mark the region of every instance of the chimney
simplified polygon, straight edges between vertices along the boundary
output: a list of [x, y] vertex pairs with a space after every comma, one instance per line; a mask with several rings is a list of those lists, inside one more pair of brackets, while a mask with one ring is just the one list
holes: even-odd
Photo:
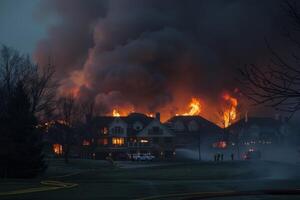
[[156, 118], [159, 122], [160, 120], [160, 113], [158, 111], [155, 116], [155, 120]]

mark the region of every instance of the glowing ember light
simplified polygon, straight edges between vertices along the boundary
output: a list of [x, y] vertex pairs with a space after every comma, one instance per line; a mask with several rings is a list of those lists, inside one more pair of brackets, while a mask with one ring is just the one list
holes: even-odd
[[57, 155], [62, 155], [63, 151], [62, 145], [60, 144], [53, 144], [53, 152]]
[[[189, 116], [198, 115], [201, 113], [201, 106], [200, 101], [196, 98], [192, 98], [190, 103], [189, 106], [190, 109], [189, 112], [181, 114], [181, 115], [185, 116]], [[176, 114], [177, 117], [180, 114]]]
[[226, 128], [230, 125], [232, 121], [236, 120], [237, 116], [237, 112], [238, 100], [236, 98], [232, 97], [228, 94], [227, 93], [223, 95], [223, 99], [226, 101], [229, 106], [228, 107], [224, 112], [223, 115], [224, 127]]
[[219, 141], [213, 144], [214, 149], [215, 148], [218, 148], [223, 149], [227, 147], [227, 145], [226, 141]]
[[115, 117], [120, 117], [121, 116], [119, 112], [115, 109], [113, 109], [112, 115]]
[[149, 116], [147, 117], [152, 117], [153, 119], [154, 115], [150, 113], [149, 113], [145, 115]]

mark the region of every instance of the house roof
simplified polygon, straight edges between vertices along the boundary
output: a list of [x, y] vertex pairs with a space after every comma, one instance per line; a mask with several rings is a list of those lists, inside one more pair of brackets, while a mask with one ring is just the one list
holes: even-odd
[[92, 126], [103, 127], [108, 127], [110, 123], [112, 123], [115, 118], [116, 117], [110, 116], [97, 116], [95, 117], [91, 120], [91, 122]]
[[247, 122], [246, 122], [245, 118], [240, 119], [240, 120], [228, 127], [229, 130], [232, 129], [244, 127], [242, 128], [248, 128], [254, 125], [261, 127], [265, 127], [277, 129], [282, 123], [280, 120], [277, 120], [273, 118], [265, 117], [248, 117]]
[[126, 117], [123, 117], [122, 120], [124, 120], [127, 124], [127, 133], [130, 135], [135, 135], [141, 131], [142, 130], [137, 130], [133, 127], [136, 122], [137, 122], [141, 123], [143, 127], [142, 129], [143, 129], [155, 119], [153, 117], [149, 117], [143, 114], [139, 113], [132, 113]]
[[91, 121], [92, 126], [95, 127], [99, 128], [100, 127], [109, 127], [110, 124], [117, 118], [118, 118], [127, 123], [127, 133], [130, 135], [135, 135], [142, 130], [135, 130], [133, 127], [136, 122], [140, 123], [143, 127], [142, 129], [147, 126], [150, 122], [154, 120], [154, 118], [153, 117], [149, 117], [143, 114], [139, 113], [132, 113], [127, 116], [118, 117], [108, 116], [100, 116], [94, 117]]
[[[190, 122], [194, 121], [195, 122], [198, 124], [200, 131], [206, 132], [217, 133], [221, 133], [222, 131], [222, 129], [218, 126], [212, 122], [200, 116], [175, 116], [171, 118], [165, 123], [165, 124], [175, 132], [173, 125], [177, 122], [181, 122], [184, 126], [184, 132], [189, 132], [189, 128], [188, 127]], [[183, 132], [181, 131], [176, 131], [179, 132]]]

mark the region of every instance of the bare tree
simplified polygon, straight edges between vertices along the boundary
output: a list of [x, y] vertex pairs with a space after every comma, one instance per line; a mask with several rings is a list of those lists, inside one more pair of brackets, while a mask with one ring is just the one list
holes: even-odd
[[92, 100], [81, 102], [79, 105], [79, 112], [81, 116], [80, 117], [82, 121], [88, 123], [93, 117], [96, 113], [95, 112], [95, 104], [93, 98]]
[[59, 117], [59, 122], [61, 125], [59, 132], [61, 132], [62, 137], [62, 141], [63, 151], [66, 164], [67, 163], [69, 162], [69, 158], [70, 150], [73, 143], [74, 145], [75, 139], [75, 126], [78, 121], [80, 121], [79, 108], [75, 100], [75, 96], [69, 95], [68, 96], [60, 98], [57, 103], [58, 107]]
[[239, 79], [245, 87], [243, 93], [257, 105], [260, 104], [274, 108], [277, 110], [287, 112], [291, 116], [300, 109], [300, 57], [299, 53], [300, 43], [298, 36], [300, 32], [300, 13], [296, 2], [286, 1], [283, 7], [291, 21], [291, 28], [286, 32], [285, 36], [296, 50], [295, 52], [290, 52], [290, 58], [288, 59], [273, 49], [267, 40], [266, 43], [271, 55], [271, 61], [269, 65], [264, 66], [260, 66], [252, 64], [246, 66], [240, 70], [242, 77]]
[[0, 52], [0, 84], [3, 90], [4, 95], [10, 95], [14, 87], [18, 82], [22, 82], [29, 98], [30, 98], [31, 110], [33, 114], [40, 116], [44, 114], [49, 114], [54, 108], [55, 97], [55, 93], [57, 85], [53, 80], [54, 70], [54, 66], [49, 63], [49, 65], [43, 68], [35, 64], [30, 60], [29, 56], [20, 55], [17, 51], [2, 45]]
[[27, 88], [28, 92], [30, 95], [32, 103], [32, 112], [35, 113], [42, 115], [47, 115], [53, 111], [55, 107], [55, 101], [57, 85], [56, 82], [52, 81], [52, 78], [55, 72], [54, 67], [50, 64], [38, 72], [38, 67], [35, 67], [35, 73], [33, 73], [33, 75], [28, 77], [28, 81]]

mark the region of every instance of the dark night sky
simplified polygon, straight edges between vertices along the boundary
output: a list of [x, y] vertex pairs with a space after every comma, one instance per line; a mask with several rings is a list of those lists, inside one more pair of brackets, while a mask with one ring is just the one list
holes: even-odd
[[281, 1], [271, 0], [250, 0], [246, 1], [226, 0], [185, 0], [124, 0], [120, 1], [78, 0], [29, 0], [25, 1], [3, 0], [0, 3], [0, 26], [5, 31], [0, 31], [0, 42], [31, 54], [38, 63], [44, 65], [51, 58], [57, 68], [57, 78], [62, 82], [61, 91], [79, 90], [79, 98], [94, 98], [97, 103], [110, 108], [116, 105], [126, 107], [134, 106], [136, 110], [150, 111], [163, 110], [170, 112], [175, 112], [193, 96], [199, 97], [211, 107], [217, 102], [221, 93], [225, 91], [232, 91], [238, 86], [233, 79], [237, 76], [236, 68], [248, 63], [264, 64], [268, 62], [269, 56], [263, 39], [267, 37], [274, 47], [284, 51], [286, 48], [282, 38], [282, 29], [286, 27], [286, 19], [281, 7]]

